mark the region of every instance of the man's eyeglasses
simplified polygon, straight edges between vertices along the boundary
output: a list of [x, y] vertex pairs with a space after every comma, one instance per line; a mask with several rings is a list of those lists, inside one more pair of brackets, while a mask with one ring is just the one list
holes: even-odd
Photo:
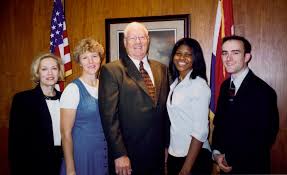
[[139, 41], [146, 41], [147, 39], [147, 37], [145, 36], [136, 36], [132, 37], [127, 37], [127, 40], [131, 42], [136, 42], [138, 38]]

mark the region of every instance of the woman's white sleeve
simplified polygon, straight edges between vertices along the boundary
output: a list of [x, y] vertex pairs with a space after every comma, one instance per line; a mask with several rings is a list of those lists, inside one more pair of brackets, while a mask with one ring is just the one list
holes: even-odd
[[79, 90], [76, 84], [74, 83], [70, 83], [64, 90], [61, 96], [60, 101], [60, 108], [71, 109], [77, 109], [78, 104], [80, 99]]

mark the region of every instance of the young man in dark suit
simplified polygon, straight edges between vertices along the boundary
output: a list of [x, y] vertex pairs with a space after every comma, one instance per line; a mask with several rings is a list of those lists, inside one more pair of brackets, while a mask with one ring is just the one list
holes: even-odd
[[129, 174], [144, 175], [159, 175], [163, 173], [165, 156], [165, 144], [167, 143], [169, 134], [166, 125], [168, 118], [166, 108], [166, 102], [168, 91], [168, 72], [166, 67], [162, 63], [148, 59], [149, 37], [148, 32], [145, 26], [137, 22], [129, 23], [124, 31], [124, 45], [127, 52], [127, 56], [102, 66], [99, 83], [99, 105], [102, 122], [109, 149], [110, 174], [114, 174], [125, 175]]
[[234, 174], [261, 174], [270, 173], [270, 149], [275, 141], [279, 126], [279, 117], [277, 105], [277, 97], [275, 91], [266, 83], [254, 74], [248, 67], [248, 63], [251, 59], [251, 45], [244, 37], [238, 36], [231, 36], [223, 38], [222, 53], [222, 60], [227, 72], [231, 74], [231, 77], [224, 81], [221, 88], [214, 120], [213, 143], [213, 158], [217, 163], [222, 172]]

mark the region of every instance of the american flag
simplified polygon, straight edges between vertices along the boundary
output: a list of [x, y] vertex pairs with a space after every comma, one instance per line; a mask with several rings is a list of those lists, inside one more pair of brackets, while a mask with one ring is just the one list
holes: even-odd
[[[65, 18], [64, 14], [63, 7], [61, 0], [54, 0], [53, 7], [53, 9], [51, 21], [51, 25], [50, 44], [50, 52], [53, 53], [61, 58], [64, 65], [65, 77], [66, 77], [72, 74], [72, 64], [70, 54], [70, 50], [68, 42], [68, 41]], [[62, 91], [64, 88], [64, 83], [60, 81], [60, 90]]]

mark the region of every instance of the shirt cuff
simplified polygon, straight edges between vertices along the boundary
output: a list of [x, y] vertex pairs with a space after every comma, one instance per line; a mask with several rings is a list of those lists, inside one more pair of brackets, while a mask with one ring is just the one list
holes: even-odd
[[212, 158], [214, 161], [214, 156], [219, 155], [217, 154], [221, 154], [220, 151], [216, 150], [213, 150], [212, 154]]

